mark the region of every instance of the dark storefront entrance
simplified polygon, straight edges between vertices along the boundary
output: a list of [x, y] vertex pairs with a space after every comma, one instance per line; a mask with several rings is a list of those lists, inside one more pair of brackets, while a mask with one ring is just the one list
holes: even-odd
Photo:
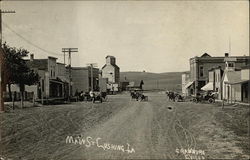
[[48, 96], [52, 98], [54, 97], [58, 98], [59, 97], [63, 97], [63, 82], [52, 80], [50, 80], [50, 96]]
[[242, 101], [246, 103], [249, 103], [250, 99], [250, 95], [248, 94], [250, 94], [250, 90], [249, 85], [250, 81], [244, 83], [243, 82], [241, 86], [242, 96]]

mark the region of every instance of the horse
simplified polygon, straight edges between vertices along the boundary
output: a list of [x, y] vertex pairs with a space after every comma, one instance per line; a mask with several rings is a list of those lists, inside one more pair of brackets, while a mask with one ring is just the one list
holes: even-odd
[[166, 93], [168, 97], [168, 99], [174, 101], [175, 99], [175, 93], [170, 91], [167, 91]]

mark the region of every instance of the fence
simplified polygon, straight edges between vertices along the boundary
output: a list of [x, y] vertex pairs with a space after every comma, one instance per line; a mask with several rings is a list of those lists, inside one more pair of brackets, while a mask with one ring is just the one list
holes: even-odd
[[[23, 96], [24, 101], [32, 101], [33, 99], [34, 92], [30, 92], [24, 91]], [[11, 92], [12, 98], [15, 98], [12, 100], [16, 101], [20, 101], [21, 99], [21, 93], [19, 92], [14, 91], [16, 92]], [[4, 96], [3, 94], [4, 101], [11, 101], [11, 99], [9, 93], [10, 92], [4, 92]]]

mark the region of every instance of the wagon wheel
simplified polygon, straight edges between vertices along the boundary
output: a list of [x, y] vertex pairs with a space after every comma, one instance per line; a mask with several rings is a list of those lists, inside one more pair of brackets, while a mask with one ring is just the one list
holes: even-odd
[[213, 98], [209, 98], [208, 101], [210, 103], [214, 103], [214, 99]]
[[108, 99], [108, 97], [106, 95], [104, 99], [106, 102]]
[[179, 101], [179, 97], [177, 95], [175, 98], [176, 103], [177, 102]]
[[193, 102], [197, 103], [198, 102], [197, 98], [193, 98]]
[[141, 96], [138, 98], [138, 101], [142, 102], [141, 101], [143, 100]]

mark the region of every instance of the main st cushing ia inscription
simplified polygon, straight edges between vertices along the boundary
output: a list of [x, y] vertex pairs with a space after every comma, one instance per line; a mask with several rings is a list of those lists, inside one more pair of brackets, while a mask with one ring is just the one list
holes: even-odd
[[93, 138], [89, 136], [85, 138], [81, 136], [78, 136], [74, 138], [73, 136], [67, 136], [66, 139], [66, 144], [84, 145], [84, 146], [88, 148], [91, 147], [95, 147], [100, 148], [106, 151], [111, 150], [124, 152], [129, 154], [134, 153], [135, 153], [135, 149], [131, 147], [129, 143], [128, 143], [125, 145], [117, 144], [113, 144], [105, 142], [105, 143], [101, 140], [103, 139], [99, 137], [97, 138]]

